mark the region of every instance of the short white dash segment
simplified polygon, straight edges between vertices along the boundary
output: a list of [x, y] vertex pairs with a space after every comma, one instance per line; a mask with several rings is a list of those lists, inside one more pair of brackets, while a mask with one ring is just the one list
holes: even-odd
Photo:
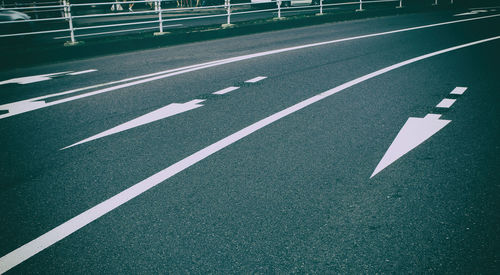
[[456, 87], [450, 94], [462, 95], [467, 89], [467, 87]]
[[90, 69], [88, 70], [87, 70], [76, 72], [69, 73], [68, 75], [73, 75], [71, 76], [77, 75], [84, 74], [97, 71], [96, 69]]
[[446, 98], [444, 99], [435, 107], [440, 108], [449, 108], [454, 104], [456, 100], [454, 99], [448, 99]]
[[213, 94], [217, 95], [221, 95], [231, 92], [240, 88], [241, 87], [237, 87], [231, 86], [233, 87], [229, 87], [218, 91], [213, 93]]
[[253, 78], [246, 81], [244, 82], [247, 83], [254, 83], [258, 82], [267, 78], [268, 77], [263, 76], [260, 76]]

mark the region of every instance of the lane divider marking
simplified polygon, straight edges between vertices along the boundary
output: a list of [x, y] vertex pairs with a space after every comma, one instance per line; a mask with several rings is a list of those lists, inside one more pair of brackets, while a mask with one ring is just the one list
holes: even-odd
[[211, 94], [217, 95], [221, 95], [231, 92], [240, 88], [240, 87], [231, 86], [231, 87], [226, 88], [215, 92]]
[[247, 83], [256, 83], [262, 80], [268, 78], [264, 76], [259, 76], [254, 78], [253, 78], [246, 81], [244, 82]]
[[456, 100], [454, 99], [450, 99], [446, 98], [444, 99], [435, 107], [440, 108], [449, 108], [454, 104]]

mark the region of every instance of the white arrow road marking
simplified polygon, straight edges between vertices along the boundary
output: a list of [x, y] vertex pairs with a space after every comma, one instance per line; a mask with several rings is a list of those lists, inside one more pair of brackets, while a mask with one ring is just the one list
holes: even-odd
[[374, 177], [378, 173], [407, 153], [415, 148], [435, 134], [447, 125], [452, 120], [440, 120], [441, 115], [433, 114], [429, 114], [423, 118], [418, 118], [410, 117], [404, 125], [377, 166], [370, 178]]
[[9, 104], [4, 105], [0, 105], [0, 110], [7, 110], [9, 115], [14, 115], [22, 113], [41, 108], [45, 107], [46, 105], [45, 101], [33, 101], [27, 100], [25, 101], [21, 101]]
[[341, 85], [307, 99], [265, 118], [208, 146], [177, 162], [169, 166], [163, 170], [136, 184], [78, 215], [29, 242], [12, 251], [0, 258], [0, 274], [7, 271], [79, 230], [89, 224], [161, 183], [221, 150], [257, 131], [279, 120], [322, 100], [360, 83], [386, 73], [419, 61], [464, 48], [500, 39], [500, 35], [486, 39], [472, 42], [448, 48], [423, 55], [383, 68], [345, 83]]
[[488, 10], [474, 10], [469, 12], [457, 14], [453, 15], [455, 16], [461, 16], [474, 15], [476, 14], [488, 12]]
[[11, 79], [0, 82], [0, 85], [11, 84], [20, 84], [22, 85], [49, 80], [51, 80], [53, 76], [54, 77], [71, 73], [71, 71], [67, 72], [63, 72], [48, 74], [38, 75]]
[[28, 84], [44, 81], [50, 80], [54, 77], [56, 77], [66, 75], [72, 75], [72, 76], [98, 71], [95, 69], [91, 69], [89, 70], [82, 71], [76, 72], [70, 71], [55, 73], [49, 74], [45, 74], [32, 76], [16, 78], [11, 79], [0, 82], [0, 85], [11, 84], [19, 84], [23, 85]]
[[127, 130], [150, 123], [159, 120], [182, 113], [191, 110], [204, 106], [198, 103], [206, 101], [197, 99], [181, 104], [177, 103], [173, 103], [149, 113], [137, 118], [122, 124], [103, 132], [93, 136], [61, 149], [62, 150], [91, 141]]

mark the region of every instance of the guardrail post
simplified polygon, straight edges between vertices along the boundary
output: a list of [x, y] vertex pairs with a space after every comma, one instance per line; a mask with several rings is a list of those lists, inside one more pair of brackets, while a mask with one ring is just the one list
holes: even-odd
[[62, 1], [63, 9], [63, 17], [67, 19], [69, 19], [70, 15], [69, 14], [69, 4], [68, 0], [64, 0]]
[[402, 8], [403, 7], [402, 4], [402, 0], [399, 1], [399, 6], [395, 7], [398, 8]]
[[231, 22], [230, 17], [231, 19], [231, 5], [230, 0], [225, 0], [225, 7], [227, 11], [227, 23], [222, 25], [223, 28], [226, 28], [234, 26]]
[[438, 5], [438, 0], [435, 0], [434, 4], [431, 5], [435, 6]]
[[71, 42], [64, 44], [69, 46], [78, 44], [75, 39], [73, 21], [72, 19], [71, 6], [67, 0], [64, 1], [65, 6], [65, 10], [66, 10], [68, 15], [68, 19], [70, 31], [70, 36]]
[[323, 15], [323, 0], [320, 0], [320, 11], [319, 15]]
[[160, 35], [166, 34], [164, 33], [163, 24], [162, 11], [161, 4], [161, 0], [157, 0], [156, 2], [155, 0], [155, 9], [157, 10], [158, 14], [159, 28], [159, 32], [155, 32], [154, 34], [155, 36]]
[[278, 19], [281, 19], [281, 6], [282, 2], [281, 0], [277, 0], [278, 12]]
[[363, 6], [362, 8], [363, 3], [362, 0], [358, 1], [360, 2], [360, 6], [359, 9], [355, 10], [359, 12], [364, 11]]

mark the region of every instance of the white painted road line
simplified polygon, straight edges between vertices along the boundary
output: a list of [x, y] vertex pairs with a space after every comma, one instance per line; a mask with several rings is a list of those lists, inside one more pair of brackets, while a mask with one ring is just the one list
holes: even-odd
[[196, 152], [159, 172], [80, 214], [37, 238], [29, 242], [0, 258], [0, 273], [3, 273], [56, 243], [82, 228], [97, 219], [159, 184], [206, 158], [268, 125], [277, 121], [310, 105], [355, 85], [383, 74], [413, 63], [439, 55], [464, 48], [495, 40], [500, 39], [500, 36], [490, 38], [452, 47], [413, 58], [381, 69], [355, 79], [329, 90], [316, 95], [261, 120], [216, 142], [211, 145]]
[[267, 78], [268, 77], [262, 76], [258, 76], [260, 77], [256, 77], [249, 80], [245, 81], [245, 83], [254, 83], [258, 82]]
[[55, 73], [39, 75], [24, 77], [16, 78], [0, 82], [0, 85], [11, 84], [20, 84], [22, 85], [34, 83], [44, 81], [51, 80], [52, 78], [70, 73], [71, 72], [58, 72], [60, 73]]
[[68, 75], [72, 75], [72, 76], [84, 74], [97, 71], [96, 69], [92, 69], [88, 70], [76, 72], [69, 73]]
[[417, 147], [446, 126], [451, 120], [440, 120], [441, 115], [433, 114], [429, 114], [423, 118], [410, 117], [401, 129], [370, 177], [372, 178], [381, 171], [410, 151]]
[[20, 103], [17, 102], [1, 105], [0, 110], [8, 110], [10, 113], [0, 115], [0, 119], [39, 109], [64, 103], [95, 95], [112, 91], [145, 83], [169, 77], [199, 70], [255, 58], [313, 47], [321, 46], [348, 41], [380, 36], [435, 27], [472, 21], [498, 17], [499, 14], [485, 16], [458, 20], [401, 29], [352, 37], [322, 42], [309, 44], [263, 52], [241, 56], [219, 60], [178, 68], [116, 81], [72, 90], [25, 100], [19, 102], [33, 102], [47, 99], [48, 98], [60, 96], [106, 86], [132, 81], [128, 83], [91, 92], [45, 104], [41, 104], [30, 109], [25, 109], [21, 112], [14, 113], [10, 111], [11, 106]]
[[173, 103], [137, 118], [117, 126], [113, 128], [93, 136], [61, 149], [62, 150], [91, 141], [101, 138], [124, 131], [137, 127], [159, 120], [182, 113], [191, 110], [204, 106], [198, 103], [206, 101], [197, 99], [181, 104], [177, 103]]
[[456, 87], [450, 94], [462, 95], [467, 89], [467, 87]]
[[486, 13], [489, 11], [487, 10], [473, 10], [473, 11], [457, 14], [454, 15], [455, 17], [460, 16], [475, 15], [481, 13]]
[[449, 108], [454, 104], [456, 100], [454, 99], [448, 99], [446, 98], [444, 99], [435, 107], [440, 108]]
[[231, 92], [240, 88], [241, 87], [237, 87], [231, 86], [233, 87], [229, 87], [218, 91], [211, 94], [217, 95], [221, 95]]

